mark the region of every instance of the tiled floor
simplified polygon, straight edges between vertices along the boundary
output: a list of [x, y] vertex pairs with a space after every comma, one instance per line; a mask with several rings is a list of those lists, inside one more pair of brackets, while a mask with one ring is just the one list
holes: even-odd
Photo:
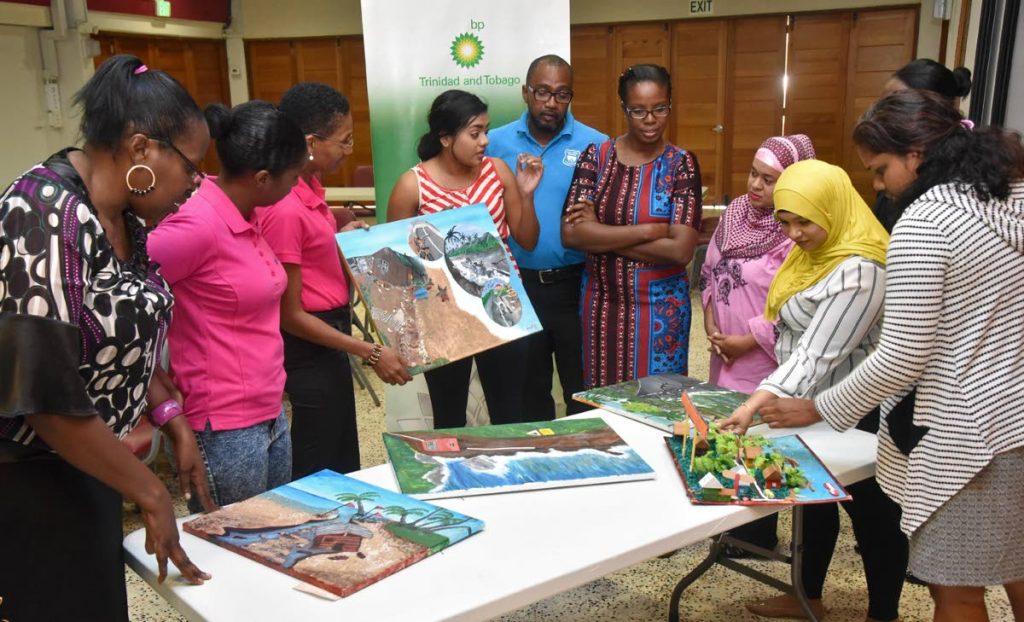
[[[498, 618], [502, 622], [562, 621], [567, 622], [644, 622], [666, 620], [669, 595], [676, 582], [693, 568], [706, 554], [706, 544], [685, 548], [669, 557], [650, 560]], [[743, 609], [742, 603], [774, 594], [771, 589], [743, 576], [721, 568], [714, 568], [692, 587], [683, 602], [683, 619], [691, 621], [724, 622], [762, 620]], [[830, 612], [827, 617], [828, 622], [860, 622], [866, 614], [866, 590], [861, 563], [854, 549], [851, 528], [842, 512], [842, 530], [825, 588], [825, 603]], [[375, 407], [366, 392], [356, 390], [361, 444], [361, 460], [364, 468], [385, 462], [381, 437], [384, 424], [383, 408]], [[126, 570], [131, 620], [138, 622], [183, 620], [169, 605], [130, 570]], [[901, 615], [904, 622], [924, 622], [932, 618], [932, 606], [926, 588], [907, 584], [901, 602]], [[695, 304], [691, 335], [690, 370], [694, 377], [707, 378], [707, 350], [699, 304]], [[988, 598], [991, 621], [1012, 620], [1012, 615], [1003, 590], [989, 590]], [[753, 565], [782, 579], [788, 578], [788, 566], [775, 562], [760, 562]], [[125, 533], [142, 527], [137, 514], [126, 504]], [[175, 492], [177, 487], [169, 476], [166, 462], [161, 460], [158, 470]], [[788, 513], [784, 512], [779, 534], [788, 534]], [[180, 515], [187, 514], [183, 502], [176, 507]], [[385, 581], [372, 589], [387, 589]], [[378, 395], [384, 394], [378, 385]]]

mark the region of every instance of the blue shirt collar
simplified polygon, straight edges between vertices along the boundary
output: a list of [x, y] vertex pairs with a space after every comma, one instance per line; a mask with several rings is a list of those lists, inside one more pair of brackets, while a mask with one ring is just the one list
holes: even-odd
[[[571, 111], [567, 110], [563, 125], [558, 134], [553, 137], [551, 141], [549, 141], [548, 146], [556, 142], [563, 136], [572, 136], [576, 123]], [[526, 139], [536, 143], [537, 142], [530, 132], [528, 124], [528, 111], [524, 111], [519, 119], [516, 123], [516, 129], [517, 133]]]

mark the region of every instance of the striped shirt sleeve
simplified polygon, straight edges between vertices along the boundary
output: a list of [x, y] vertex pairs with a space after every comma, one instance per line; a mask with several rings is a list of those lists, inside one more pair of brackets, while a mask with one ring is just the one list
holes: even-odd
[[943, 302], [943, 288], [951, 256], [950, 244], [934, 223], [905, 214], [893, 231], [887, 257], [887, 286], [885, 304], [885, 318], [878, 348], [842, 382], [816, 398], [816, 409], [831, 426], [841, 431], [852, 427], [863, 415], [889, 397], [901, 391], [920, 376], [933, 350]]
[[809, 324], [790, 355], [758, 388], [782, 397], [805, 397], [813, 395], [818, 385], [849, 357], [879, 320], [882, 309], [886, 278], [885, 268], [867, 260], [851, 261], [847, 260], [826, 277], [823, 292], [817, 296], [820, 300]]

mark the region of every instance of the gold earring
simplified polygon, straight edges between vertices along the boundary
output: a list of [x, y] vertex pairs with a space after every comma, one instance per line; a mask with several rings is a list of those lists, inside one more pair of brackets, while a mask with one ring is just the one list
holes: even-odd
[[[131, 193], [137, 196], [145, 196], [154, 190], [156, 185], [156, 178], [155, 174], [151, 168], [143, 164], [135, 164], [127, 171], [125, 179], [127, 187]], [[141, 188], [134, 187], [130, 180], [131, 175], [138, 170], [142, 170], [149, 173], [151, 180], [148, 186]]]

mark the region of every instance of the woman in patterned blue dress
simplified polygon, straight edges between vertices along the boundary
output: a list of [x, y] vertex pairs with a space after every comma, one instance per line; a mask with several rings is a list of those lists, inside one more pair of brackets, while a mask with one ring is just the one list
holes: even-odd
[[583, 357], [584, 379], [586, 387], [603, 386], [659, 373], [687, 373], [689, 334], [691, 316], [690, 293], [686, 268], [696, 247], [701, 216], [701, 180], [696, 156], [667, 142], [664, 135], [671, 111], [671, 82], [668, 72], [658, 65], [636, 65], [626, 70], [619, 79], [619, 94], [628, 125], [627, 133], [599, 145], [591, 145], [579, 159], [567, 199], [561, 234], [565, 245], [587, 252], [581, 303], [584, 346]]

